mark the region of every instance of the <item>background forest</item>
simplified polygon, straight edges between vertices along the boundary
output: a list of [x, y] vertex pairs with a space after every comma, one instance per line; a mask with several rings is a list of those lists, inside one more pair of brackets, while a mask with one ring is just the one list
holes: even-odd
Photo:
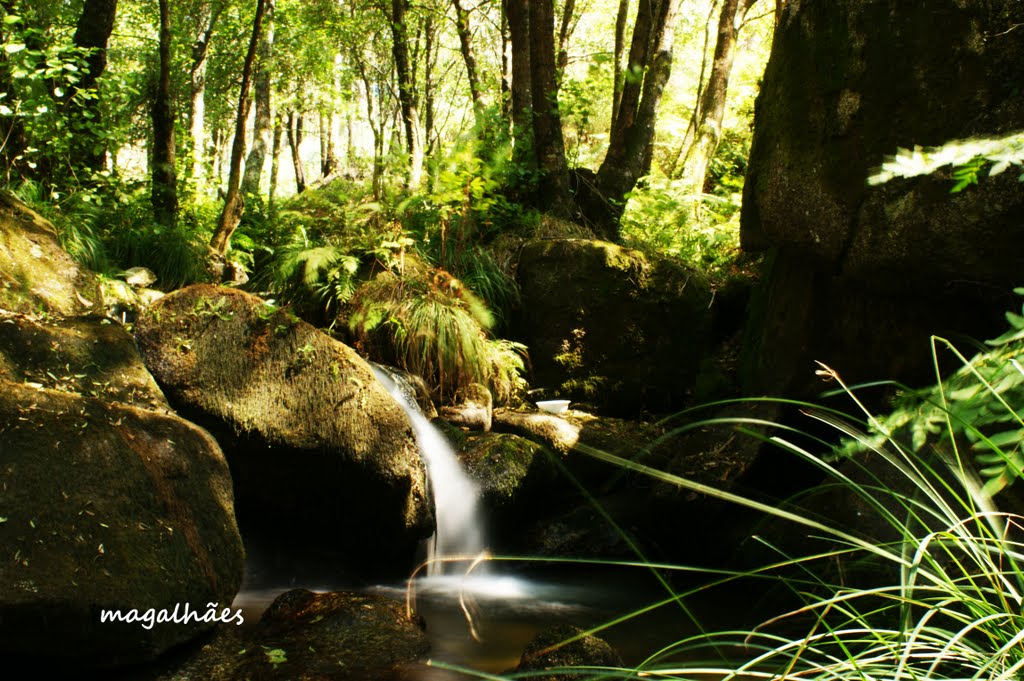
[[708, 266], [723, 266], [737, 256], [739, 202], [758, 80], [767, 58], [775, 7], [765, 2], [682, 0], [665, 3], [656, 17], [645, 4], [568, 0], [534, 16], [516, 2], [340, 3], [278, 0], [153, 3], [98, 0], [50, 5], [5, 1], [0, 68], [0, 157], [6, 182], [60, 225], [66, 247], [90, 266], [109, 273], [140, 264], [155, 270], [164, 289], [208, 277], [208, 250], [228, 257], [279, 297], [300, 263], [303, 285], [338, 303], [345, 264], [377, 251], [410, 248], [461, 278], [470, 273], [451, 260], [447, 239], [475, 247], [502, 232], [538, 223], [537, 208], [576, 219], [611, 237]]

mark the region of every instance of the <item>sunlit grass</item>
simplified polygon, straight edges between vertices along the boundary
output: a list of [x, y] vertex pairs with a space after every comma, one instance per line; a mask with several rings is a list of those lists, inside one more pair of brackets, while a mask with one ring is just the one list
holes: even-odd
[[[994, 350], [969, 359], [941, 338], [932, 340], [937, 376], [939, 348], [950, 348], [963, 367], [930, 391], [919, 391], [899, 408], [911, 413], [880, 418], [872, 414], [834, 371], [822, 365], [820, 374], [840, 385], [862, 416], [856, 418], [808, 404], [795, 403], [807, 417], [833, 427], [847, 440], [841, 451], [858, 455], [846, 459], [824, 441], [765, 420], [745, 418], [704, 420], [675, 429], [675, 433], [712, 424], [731, 424], [817, 467], [837, 486], [867, 503], [895, 539], [883, 540], [854, 531], [790, 505], [777, 507], [648, 466], [638, 455], [630, 459], [581, 444], [576, 450], [639, 476], [744, 507], [799, 528], [820, 548], [812, 554], [791, 556], [762, 537], [761, 545], [778, 553], [778, 561], [755, 569], [732, 571], [653, 563], [636, 548], [637, 561], [579, 561], [592, 565], [630, 566], [655, 572], [664, 589], [664, 596], [594, 627], [566, 642], [612, 629], [654, 610], [687, 605], [694, 596], [742, 582], [782, 588], [800, 601], [749, 629], [719, 630], [700, 628], [625, 668], [571, 667], [498, 676], [459, 669], [471, 678], [676, 679], [740, 679], [903, 680], [946, 679], [995, 680], [1024, 678], [1024, 517], [998, 509], [992, 496], [1020, 475], [1014, 454], [1021, 444], [991, 433], [1021, 424], [1018, 389], [1024, 376], [1019, 363], [1021, 333], [1010, 334], [995, 342]], [[872, 583], [838, 583], [823, 566], [868, 561], [878, 569]], [[981, 448], [1005, 463], [999, 486], [987, 485], [976, 463]], [[944, 423], [915, 439], [915, 417]], [[883, 483], [880, 467], [897, 473], [901, 484]], [[671, 574], [698, 574], [680, 589]], [[984, 424], [970, 423], [963, 415], [985, 414]]]

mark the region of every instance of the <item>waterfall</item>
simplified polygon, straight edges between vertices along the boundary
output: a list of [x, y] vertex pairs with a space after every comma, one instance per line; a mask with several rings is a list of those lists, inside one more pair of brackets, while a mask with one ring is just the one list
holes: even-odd
[[462, 556], [470, 559], [482, 553], [485, 547], [482, 517], [479, 508], [479, 487], [464, 472], [452, 447], [444, 436], [424, 415], [415, 400], [415, 393], [408, 385], [404, 390], [399, 378], [383, 367], [370, 364], [375, 375], [405, 412], [412, 426], [420, 453], [426, 465], [435, 508], [436, 532], [428, 547], [428, 577], [464, 571], [468, 565], [466, 561], [449, 563], [443, 561], [444, 557]]

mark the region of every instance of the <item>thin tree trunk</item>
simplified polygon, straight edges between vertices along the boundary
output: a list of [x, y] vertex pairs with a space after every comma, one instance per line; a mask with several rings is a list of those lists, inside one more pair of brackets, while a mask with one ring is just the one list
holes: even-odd
[[378, 199], [382, 196], [384, 163], [383, 162], [383, 123], [378, 120], [375, 114], [375, 109], [373, 97], [373, 89], [364, 64], [360, 58], [356, 62], [364, 88], [368, 122], [370, 126], [373, 139], [373, 167], [371, 184], [374, 198]]
[[424, 59], [425, 63], [424, 80], [424, 135], [426, 143], [426, 156], [431, 157], [434, 150], [434, 118], [435, 114], [434, 105], [434, 69], [436, 61], [436, 26], [432, 15], [426, 18], [424, 30], [425, 36]]
[[711, 72], [701, 98], [699, 119], [696, 126], [696, 136], [688, 154], [684, 158], [695, 192], [704, 192], [708, 166], [720, 142], [729, 82], [733, 65], [740, 20], [748, 8], [746, 0], [724, 0], [719, 18], [717, 38]]
[[287, 137], [291, 153], [296, 185], [296, 193], [300, 194], [306, 189], [306, 184], [304, 168], [300, 154], [300, 150], [303, 139], [303, 115], [294, 111], [290, 111], [288, 116], [287, 129]]
[[697, 83], [697, 90], [693, 112], [688, 123], [687, 129], [676, 153], [671, 168], [666, 172], [669, 177], [676, 177], [676, 169], [680, 162], [685, 160], [689, 154], [694, 141], [699, 120], [701, 120], [702, 102], [704, 91], [711, 32], [711, 25], [717, 6], [717, 1], [712, 1], [705, 23], [704, 42], [702, 53], [701, 66]]
[[104, 168], [106, 160], [106, 145], [98, 133], [102, 126], [99, 102], [96, 97], [81, 98], [75, 96], [77, 92], [96, 89], [100, 78], [107, 64], [107, 43], [112, 32], [116, 15], [117, 0], [85, 0], [73, 39], [74, 45], [87, 52], [86, 60], [87, 68], [77, 83], [69, 87], [63, 100], [70, 104], [73, 114], [72, 142], [71, 147], [72, 160], [93, 171], [99, 171]]
[[272, 216], [275, 211], [275, 200], [278, 182], [282, 132], [282, 121], [280, 116], [275, 116], [272, 134], [271, 165], [269, 181], [268, 200], [268, 211]]
[[568, 43], [571, 33], [570, 28], [572, 24], [573, 13], [575, 8], [575, 0], [566, 0], [560, 25], [557, 56], [557, 78], [560, 83], [564, 72], [568, 62]]
[[521, 167], [536, 168], [536, 158], [533, 146], [532, 111], [532, 96], [528, 0], [505, 0], [505, 5], [511, 45], [511, 63], [512, 77], [511, 100], [514, 147], [513, 152], [513, 161]]
[[175, 154], [174, 114], [172, 108], [170, 87], [171, 53], [171, 37], [169, 7], [169, 0], [159, 0], [160, 27], [159, 32], [159, 74], [157, 88], [152, 111], [153, 133], [151, 193], [151, 199], [157, 224], [172, 228], [176, 222], [178, 209], [178, 200], [176, 183]]
[[615, 25], [613, 90], [611, 123], [610, 128], [614, 128], [616, 124], [616, 119], [621, 100], [624, 78], [623, 58], [625, 51], [625, 30], [628, 18], [629, 0], [620, 0]]
[[270, 145], [272, 121], [271, 102], [271, 82], [274, 74], [273, 57], [275, 0], [265, 0], [265, 4], [263, 28], [257, 54], [257, 69], [254, 84], [254, 120], [253, 139], [246, 162], [241, 187], [241, 191], [244, 197], [259, 196], [263, 168]]
[[218, 186], [219, 193], [222, 182], [222, 157], [221, 148], [223, 132], [219, 126], [213, 128], [209, 153], [210, 155], [210, 166], [212, 170], [214, 183]]
[[192, 46], [192, 63], [190, 71], [190, 99], [189, 120], [192, 149], [191, 167], [193, 180], [199, 180], [204, 176], [205, 136], [205, 92], [208, 48], [217, 21], [224, 6], [223, 2], [207, 3], [200, 5], [199, 25], [196, 39]]
[[354, 115], [350, 108], [346, 112], [345, 122], [346, 130], [346, 168], [351, 169], [355, 167], [356, 151], [354, 136]]
[[554, 45], [554, 23], [553, 0], [530, 0], [529, 5], [531, 80], [532, 92], [534, 143], [542, 180], [538, 194], [539, 208], [567, 218], [572, 213], [569, 195], [569, 176], [565, 153], [560, 114], [558, 108], [557, 84]]
[[469, 19], [469, 11], [463, 8], [460, 0], [451, 0], [455, 11], [457, 33], [460, 41], [460, 48], [467, 72], [467, 77], [474, 109], [478, 119], [484, 107], [478, 76], [477, 65], [472, 46]]
[[[235, 126], [235, 134], [231, 153], [228, 185], [224, 207], [211, 239], [210, 248], [217, 259], [223, 259], [229, 248], [230, 238], [240, 221], [244, 210], [244, 198], [240, 192], [242, 159], [245, 148], [245, 132], [249, 106], [249, 93], [265, 8], [265, 0], [257, 0], [252, 33], [244, 63]], [[215, 269], [223, 271], [215, 262]]]
[[662, 0], [653, 7], [645, 2], [639, 2], [630, 55], [630, 71], [634, 74], [643, 74], [643, 78], [626, 78], [615, 125], [612, 131], [607, 154], [597, 174], [596, 195], [588, 195], [581, 205], [586, 217], [605, 238], [619, 240], [618, 224], [624, 207], [626, 194], [633, 189], [638, 179], [649, 171], [653, 146], [657, 108], [671, 71], [675, 16], [679, 0]]
[[320, 150], [321, 161], [320, 168], [322, 178], [326, 178], [332, 174], [337, 166], [337, 158], [334, 151], [333, 140], [333, 126], [330, 115], [322, 110], [319, 114]]
[[508, 31], [507, 11], [503, 0], [500, 23], [501, 51], [501, 118], [503, 122], [503, 129], [506, 134], [512, 130], [512, 119], [511, 115], [512, 109], [511, 101], [512, 69], [511, 43]]
[[392, 0], [391, 5], [392, 10], [390, 18], [393, 38], [392, 48], [397, 74], [400, 107], [405, 130], [406, 150], [409, 155], [409, 162], [407, 184], [410, 189], [417, 189], [421, 182], [424, 154], [419, 122], [419, 117], [413, 78], [412, 64], [410, 64], [407, 38], [408, 33], [407, 18], [408, 0]]

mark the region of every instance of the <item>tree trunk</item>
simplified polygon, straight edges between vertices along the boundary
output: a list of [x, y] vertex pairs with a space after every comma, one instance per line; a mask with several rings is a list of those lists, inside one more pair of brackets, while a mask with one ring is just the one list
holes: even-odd
[[512, 131], [512, 119], [511, 115], [512, 109], [511, 103], [512, 69], [511, 42], [509, 37], [507, 11], [503, 0], [499, 30], [501, 39], [501, 86], [500, 113], [503, 124], [503, 129], [506, 134]]
[[478, 76], [477, 65], [472, 46], [469, 19], [469, 11], [463, 8], [460, 0], [452, 0], [455, 11], [457, 32], [460, 42], [460, 49], [466, 68], [469, 87], [474, 108], [478, 121], [484, 107]]
[[424, 72], [424, 136], [426, 143], [426, 149], [425, 153], [429, 158], [434, 150], [434, 107], [435, 90], [433, 77], [437, 51], [436, 44], [436, 35], [437, 31], [433, 16], [428, 16], [425, 23]]
[[407, 39], [408, 32], [407, 19], [408, 0], [392, 0], [391, 5], [392, 10], [390, 18], [393, 38], [392, 49], [397, 73], [400, 107], [405, 130], [406, 148], [409, 158], [407, 185], [410, 189], [417, 189], [421, 182], [424, 154], [419, 122], [418, 108], [413, 80], [412, 64], [410, 64]]
[[224, 6], [222, 2], [212, 3], [208, 2], [200, 5], [199, 11], [197, 36], [192, 46], [192, 63], [190, 71], [190, 101], [189, 120], [192, 146], [191, 151], [192, 155], [191, 164], [193, 180], [199, 180], [204, 176], [205, 136], [205, 93], [208, 47], [218, 18]]
[[300, 149], [303, 139], [303, 115], [290, 110], [287, 123], [287, 137], [291, 153], [295, 178], [296, 188], [296, 193], [301, 194], [306, 188], [305, 172], [300, 153]]
[[614, 128], [616, 124], [616, 119], [621, 100], [624, 78], [623, 58], [625, 51], [625, 30], [628, 17], [629, 0], [620, 0], [616, 17], [614, 47], [614, 65], [612, 107], [611, 123], [610, 128]]
[[166, 227], [173, 227], [176, 222], [178, 209], [178, 201], [176, 183], [174, 114], [172, 107], [170, 87], [171, 75], [171, 35], [169, 11], [169, 0], [159, 0], [160, 27], [159, 32], [159, 76], [152, 111], [153, 133], [153, 146], [151, 155], [152, 171], [151, 201], [153, 206], [155, 222]]
[[638, 77], [625, 78], [619, 108], [610, 138], [608, 152], [597, 174], [595, 194], [587, 193], [580, 202], [584, 214], [602, 237], [612, 240], [619, 239], [618, 223], [624, 208], [626, 194], [632, 190], [638, 179], [649, 172], [654, 138], [657, 108], [671, 72], [673, 31], [679, 0], [662, 0], [654, 5], [639, 1], [630, 54], [629, 67], [631, 74], [643, 74], [642, 80]]
[[265, 8], [265, 0], [257, 0], [252, 33], [244, 63], [235, 126], [235, 134], [231, 151], [228, 188], [225, 197], [225, 204], [211, 239], [210, 248], [215, 256], [215, 260], [222, 260], [229, 249], [230, 238], [240, 221], [244, 210], [244, 198], [240, 193], [242, 159], [245, 148], [245, 132], [249, 106], [249, 93]]
[[279, 115], [274, 118], [272, 137], [271, 160], [268, 195], [268, 211], [272, 216], [275, 211], [275, 200], [278, 182], [282, 132], [282, 121]]
[[257, 54], [257, 68], [254, 85], [254, 103], [255, 109], [253, 139], [246, 162], [241, 187], [242, 196], [259, 196], [262, 173], [269, 147], [272, 123], [271, 100], [271, 83], [274, 70], [273, 61], [274, 23], [275, 0], [265, 0], [264, 23]]
[[671, 166], [666, 173], [670, 178], [677, 178], [677, 168], [681, 160], [685, 163], [686, 157], [689, 153], [695, 139], [698, 122], [701, 118], [702, 104], [707, 68], [708, 54], [708, 48], [710, 44], [711, 25], [717, 5], [714, 0], [709, 7], [709, 13], [705, 21], [704, 42], [700, 69], [697, 82], [697, 90], [694, 107], [687, 129], [676, 153]]
[[87, 169], [98, 171], [104, 169], [106, 158], [106, 146], [98, 132], [101, 128], [101, 116], [98, 99], [94, 97], [75, 97], [78, 92], [96, 89], [100, 78], [107, 64], [107, 44], [115, 22], [117, 0], [85, 0], [73, 39], [74, 46], [87, 51], [86, 61], [87, 67], [78, 83], [69, 87], [64, 100], [70, 104], [73, 119], [72, 128], [73, 137], [71, 146], [72, 162], [79, 162]]
[[557, 78], [560, 83], [564, 72], [568, 62], [568, 42], [571, 34], [572, 20], [575, 7], [575, 0], [566, 0], [560, 25], [557, 56]]
[[729, 82], [734, 61], [739, 22], [748, 8], [746, 0], [724, 0], [719, 17], [717, 40], [710, 75], [701, 97], [699, 116], [697, 120], [695, 140], [684, 158], [695, 193], [704, 192], [708, 166], [720, 142]]
[[530, 0], [529, 6], [531, 85], [533, 116], [533, 141], [538, 164], [541, 174], [541, 183], [538, 189], [538, 207], [563, 217], [571, 215], [568, 168], [566, 162], [560, 115], [558, 109], [557, 84], [554, 48], [554, 23], [553, 0]]
[[513, 163], [527, 169], [536, 167], [536, 159], [533, 148], [532, 111], [532, 97], [528, 0], [505, 0], [505, 4], [511, 47], [511, 70], [512, 74], [511, 97], [511, 111], [514, 143], [513, 154]]
[[333, 127], [332, 117], [326, 112], [322, 111], [319, 114], [320, 149], [321, 163], [320, 165], [321, 177], [326, 178], [332, 174], [338, 165], [337, 157], [334, 150]]
[[373, 140], [373, 156], [372, 187], [374, 199], [381, 199], [383, 186], [383, 172], [384, 168], [383, 157], [383, 121], [379, 121], [375, 113], [372, 85], [363, 60], [357, 57], [356, 63], [364, 88], [367, 113], [367, 119], [371, 129]]

